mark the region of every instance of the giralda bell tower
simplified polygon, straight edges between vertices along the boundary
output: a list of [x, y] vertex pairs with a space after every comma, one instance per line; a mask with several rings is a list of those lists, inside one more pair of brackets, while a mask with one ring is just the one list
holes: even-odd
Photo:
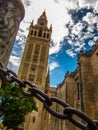
[[[52, 31], [52, 27], [51, 25], [49, 29], [47, 25], [48, 23], [48, 22], [45, 11], [44, 11], [40, 17], [38, 18], [37, 23], [36, 25], [33, 25], [33, 21], [31, 24], [29, 30], [29, 32], [26, 43], [23, 55], [19, 70], [18, 77], [24, 80], [28, 80], [32, 82], [33, 84], [37, 85], [39, 89], [43, 91], [45, 90], [46, 76], [48, 60], [49, 51], [51, 36]], [[27, 117], [27, 119], [24, 130], [40, 130], [41, 123], [42, 109], [42, 105], [41, 103], [37, 101], [38, 108], [38, 112], [37, 113], [35, 112], [30, 113]]]

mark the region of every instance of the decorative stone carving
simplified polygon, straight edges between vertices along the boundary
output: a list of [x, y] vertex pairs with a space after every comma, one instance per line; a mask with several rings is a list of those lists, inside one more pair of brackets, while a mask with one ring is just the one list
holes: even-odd
[[20, 21], [23, 19], [24, 15], [24, 8], [20, 0], [0, 0], [0, 62], [2, 62], [6, 68], [9, 58], [13, 45], [17, 32], [19, 28]]

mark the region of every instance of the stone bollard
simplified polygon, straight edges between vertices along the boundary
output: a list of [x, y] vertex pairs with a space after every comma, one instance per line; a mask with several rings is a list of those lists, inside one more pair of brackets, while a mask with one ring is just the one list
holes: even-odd
[[4, 68], [6, 68], [8, 63], [9, 59], [13, 46], [14, 41], [16, 37], [17, 32], [19, 28], [20, 23], [24, 17], [24, 13], [25, 13], [23, 4], [22, 4], [21, 0], [0, 0], [0, 62], [2, 62], [4, 66]]

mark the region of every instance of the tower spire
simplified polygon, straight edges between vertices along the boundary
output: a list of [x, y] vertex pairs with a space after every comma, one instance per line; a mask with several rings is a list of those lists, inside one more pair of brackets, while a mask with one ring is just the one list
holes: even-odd
[[47, 21], [46, 11], [44, 10], [41, 16], [38, 18], [37, 25], [47, 27], [48, 19]]
[[47, 18], [45, 8], [42, 14], [42, 17], [43, 15], [46, 19]]

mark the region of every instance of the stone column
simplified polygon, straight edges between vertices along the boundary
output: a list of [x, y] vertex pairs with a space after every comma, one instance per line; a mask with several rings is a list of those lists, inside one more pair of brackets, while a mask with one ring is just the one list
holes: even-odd
[[24, 7], [21, 1], [22, 0], [0, 0], [0, 62], [2, 62], [5, 68], [6, 68], [6, 67], [8, 63], [11, 52], [13, 45], [17, 32], [19, 28], [19, 25], [24, 16]]

